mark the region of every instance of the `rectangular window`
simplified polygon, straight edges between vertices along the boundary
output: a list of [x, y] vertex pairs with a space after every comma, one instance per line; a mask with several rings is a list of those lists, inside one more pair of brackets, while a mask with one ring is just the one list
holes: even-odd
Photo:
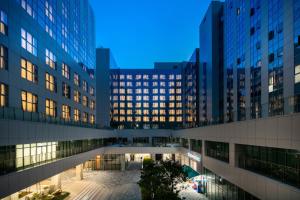
[[4, 45], [0, 45], [0, 69], [8, 69], [8, 50]]
[[83, 96], [82, 99], [82, 105], [87, 107], [88, 105], [88, 97], [87, 96]]
[[81, 95], [79, 91], [75, 90], [74, 91], [74, 100], [76, 103], [80, 103]]
[[82, 83], [83, 91], [87, 91], [88, 85], [86, 81], [84, 79], [83, 81], [83, 85]]
[[38, 100], [37, 95], [34, 94], [26, 91], [22, 91], [21, 93], [22, 105], [22, 109], [23, 111], [32, 112], [37, 112], [38, 110]]
[[206, 156], [208, 156], [225, 162], [229, 163], [229, 144], [227, 143], [219, 142], [209, 141], [205, 141], [205, 150]]
[[80, 76], [76, 73], [74, 73], [74, 84], [78, 86], [80, 86]]
[[91, 110], [95, 110], [95, 102], [96, 101], [92, 100], [90, 102], [90, 108]]
[[49, 3], [50, 2], [46, 0], [45, 3], [45, 14], [51, 22], [54, 22], [53, 11], [52, 5]]
[[8, 106], [8, 86], [2, 83], [0, 83], [0, 107], [4, 107]]
[[47, 89], [52, 92], [56, 92], [56, 78], [48, 73], [46, 73], [45, 76], [45, 81], [46, 89]]
[[62, 119], [66, 120], [70, 120], [70, 106], [64, 105], [62, 105]]
[[38, 70], [37, 66], [33, 64], [29, 61], [23, 58], [21, 58], [21, 76], [22, 78], [32, 82], [35, 83], [39, 82], [38, 81]]
[[56, 117], [57, 110], [56, 106], [56, 102], [52, 100], [48, 99], [46, 99], [46, 106], [45, 104], [46, 108], [46, 115], [52, 117]]
[[82, 122], [87, 123], [88, 121], [88, 114], [85, 112], [83, 112], [82, 115]]
[[7, 20], [7, 16], [5, 12], [1, 10], [0, 11], [0, 33], [5, 34], [3, 35], [7, 35], [8, 33]]
[[50, 50], [46, 49], [45, 52], [45, 58], [46, 64], [52, 68], [52, 69], [56, 69], [56, 57]]
[[26, 50], [30, 53], [35, 56], [37, 56], [37, 41], [30, 33], [25, 30], [26, 29], [21, 28], [21, 44], [22, 48]]
[[94, 88], [91, 86], [90, 85], [89, 92], [91, 96], [94, 96]]
[[74, 109], [74, 121], [77, 122], [80, 120], [80, 111], [78, 109]]
[[21, 0], [21, 6], [27, 13], [28, 14], [32, 17], [35, 18], [35, 12], [33, 8], [33, 1], [31, 0]]
[[63, 82], [62, 85], [62, 96], [63, 96], [69, 99], [71, 98], [71, 95], [70, 86]]
[[70, 70], [69, 66], [64, 63], [62, 65], [62, 76], [68, 79], [70, 79]]

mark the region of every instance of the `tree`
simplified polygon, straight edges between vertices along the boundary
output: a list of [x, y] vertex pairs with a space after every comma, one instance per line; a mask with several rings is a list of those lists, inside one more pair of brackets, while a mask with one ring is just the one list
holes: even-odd
[[179, 163], [172, 161], [165, 161], [155, 162], [150, 159], [146, 159], [142, 162], [144, 167], [141, 175], [141, 179], [139, 183], [142, 193], [142, 199], [145, 200], [163, 200], [168, 199], [173, 200], [178, 199], [178, 192], [180, 191], [175, 191], [176, 184], [180, 182], [185, 180], [185, 176], [183, 171]]

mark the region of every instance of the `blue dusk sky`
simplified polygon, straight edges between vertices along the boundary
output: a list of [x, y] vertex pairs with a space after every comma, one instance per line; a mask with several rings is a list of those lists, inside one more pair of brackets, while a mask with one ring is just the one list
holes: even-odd
[[202, 19], [211, 0], [90, 0], [90, 2], [95, 14], [96, 28], [96, 47], [101, 47], [110, 48], [119, 67], [124, 68], [152, 68], [154, 62], [162, 62], [183, 61], [188, 60], [195, 48], [199, 47], [199, 26]]

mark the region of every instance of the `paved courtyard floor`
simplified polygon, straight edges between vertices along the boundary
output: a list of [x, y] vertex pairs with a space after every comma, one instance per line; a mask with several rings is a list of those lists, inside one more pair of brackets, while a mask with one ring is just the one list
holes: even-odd
[[140, 177], [140, 170], [132, 170], [123, 172], [119, 171], [93, 171], [84, 173], [84, 179], [80, 181], [71, 178], [63, 182], [62, 189], [71, 193], [69, 199], [72, 200], [134, 200], [140, 200], [141, 196], [140, 189], [137, 183]]

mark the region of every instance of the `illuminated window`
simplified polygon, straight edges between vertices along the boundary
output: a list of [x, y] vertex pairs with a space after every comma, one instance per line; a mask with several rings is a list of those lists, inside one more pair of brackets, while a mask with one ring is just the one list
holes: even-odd
[[125, 101], [125, 96], [123, 95], [121, 95], [120, 98], [121, 101]]
[[176, 82], [176, 86], [179, 87], [181, 86], [181, 82]]
[[143, 118], [144, 123], [145, 122], [149, 122], [149, 117], [145, 116]]
[[163, 87], [165, 87], [166, 83], [165, 85], [165, 82], [160, 82], [160, 86]]
[[88, 107], [88, 97], [87, 96], [83, 96], [82, 99], [82, 105]]
[[157, 116], [153, 116], [155, 117], [152, 117], [152, 121], [154, 122], [158, 122], [159, 121]]
[[123, 109], [120, 110], [120, 115], [125, 115], [125, 110]]
[[82, 122], [87, 123], [88, 121], [88, 113], [84, 112], [82, 114]]
[[160, 101], [165, 101], [165, 96], [160, 96]]
[[175, 115], [175, 110], [169, 110], [169, 114], [171, 115]]
[[141, 82], [136, 82], [136, 86], [141, 86]]
[[136, 96], [136, 100], [139, 101], [141, 101], [142, 100], [142, 96]]
[[140, 89], [136, 89], [136, 94], [141, 94], [142, 92], [142, 90]]
[[179, 122], [183, 121], [182, 120], [182, 118], [183, 117], [180, 116], [176, 117], [176, 121]]
[[165, 79], [165, 75], [160, 75], [160, 79], [163, 80]]
[[79, 91], [75, 90], [74, 91], [74, 100], [76, 103], [80, 103], [80, 99], [81, 95]]
[[164, 108], [165, 107], [165, 103], [163, 102], [161, 102], [160, 105], [161, 108]]
[[182, 107], [182, 103], [176, 103], [176, 107], [179, 107], [177, 108]]
[[113, 117], [113, 121], [116, 122], [118, 122], [118, 117]]
[[45, 52], [45, 60], [47, 65], [53, 69], [56, 69], [56, 57], [50, 50], [46, 49]]
[[78, 109], [74, 109], [73, 118], [75, 122], [78, 122], [80, 119], [80, 111]]
[[132, 89], [127, 89], [127, 94], [132, 94]]
[[160, 110], [159, 114], [160, 112], [160, 115], [165, 115], [166, 114], [165, 110]]
[[154, 109], [152, 112], [153, 115], [158, 115], [159, 113], [157, 109]]
[[21, 5], [24, 10], [32, 17], [35, 18], [35, 12], [33, 8], [33, 1], [31, 0], [21, 0]]
[[169, 119], [170, 122], [174, 122], [175, 121], [175, 117], [174, 116], [170, 116]]
[[0, 69], [7, 69], [8, 67], [8, 51], [6, 47], [2, 45], [0, 45]]
[[46, 99], [46, 104], [45, 102], [46, 110], [46, 115], [53, 117], [56, 117], [56, 108], [57, 110], [56, 106], [56, 102], [52, 100], [48, 99]]
[[128, 122], [132, 122], [133, 120], [131, 116], [128, 116], [127, 119]]
[[124, 80], [125, 79], [125, 75], [121, 74], [120, 76], [120, 80]]
[[169, 107], [172, 108], [174, 108], [175, 104], [173, 103], [169, 103]]
[[38, 110], [38, 100], [37, 95], [34, 94], [26, 91], [22, 91], [21, 93], [22, 105], [22, 109], [23, 111], [32, 112], [37, 112]]
[[138, 80], [142, 78], [142, 76], [140, 75], [136, 75], [136, 80]]
[[89, 88], [89, 92], [91, 96], [94, 96], [95, 95], [94, 91], [94, 87], [90, 86]]
[[142, 111], [140, 110], [136, 110], [136, 114], [139, 115], [143, 114], [142, 113]]
[[3, 107], [8, 106], [8, 89], [7, 85], [6, 85], [2, 83], [0, 83], [0, 107]]
[[90, 108], [91, 110], [95, 110], [95, 101], [94, 100], [90, 100]]
[[36, 83], [38, 82], [38, 70], [36, 66], [30, 62], [22, 58], [21, 59], [21, 77], [29, 81]]
[[127, 75], [127, 79], [131, 80], [132, 79], [132, 75]]
[[47, 89], [52, 92], [56, 92], [56, 78], [53, 76], [47, 73], [45, 75], [45, 81], [46, 89]]
[[179, 94], [181, 93], [181, 89], [176, 89], [176, 93]]
[[120, 82], [120, 86], [123, 87], [125, 86], [125, 82]]
[[146, 108], [148, 108], [149, 107], [149, 103], [143, 103], [143, 107]]
[[177, 116], [178, 114], [182, 114], [182, 110], [177, 110], [176, 112]]
[[176, 100], [179, 101], [181, 101], [181, 96], [176, 96]]
[[143, 110], [143, 114], [145, 115], [149, 115], [149, 110]]
[[132, 96], [127, 96], [127, 101], [132, 101], [133, 97], [132, 99]]
[[132, 86], [132, 82], [127, 82], [127, 86], [130, 87]]
[[157, 80], [158, 79], [158, 75], [152, 75], [152, 79], [155, 80]]
[[118, 89], [113, 89], [113, 93], [116, 94], [120, 93], [119, 92]]
[[63, 96], [69, 99], [71, 98], [71, 95], [70, 86], [68, 85], [64, 82], [62, 84], [62, 96]]
[[143, 96], [143, 100], [145, 101], [149, 101], [149, 96]]
[[64, 105], [62, 105], [62, 119], [66, 120], [70, 120], [70, 106]]
[[165, 117], [164, 116], [160, 116], [159, 120], [160, 118], [160, 122], [165, 122]]
[[158, 94], [158, 89], [153, 89], [152, 92], [154, 94]]
[[158, 99], [158, 96], [153, 96], [152, 100], [153, 99], [155, 101], [159, 100]]
[[300, 65], [299, 65], [295, 67], [295, 83], [299, 83], [300, 81]]
[[133, 107], [132, 103], [128, 103], [127, 106], [128, 108], [132, 108]]
[[172, 74], [170, 75], [169, 76], [169, 80], [173, 80], [174, 79], [174, 75]]
[[121, 94], [125, 94], [125, 89], [120, 89], [119, 93]]
[[139, 116], [137, 117], [135, 117], [135, 121], [137, 122], [141, 122], [141, 117]]
[[80, 76], [76, 73], [74, 73], [74, 84], [78, 86], [80, 86]]
[[173, 89], [169, 89], [169, 93], [172, 94], [176, 93], [175, 92], [175, 90]]
[[123, 117], [120, 117], [120, 122], [125, 122], [125, 117], [121, 116]]
[[153, 108], [158, 108], [158, 103], [153, 103]]
[[46, 0], [45, 3], [45, 14], [51, 22], [54, 22], [53, 11], [52, 5]]
[[143, 90], [144, 94], [148, 94], [149, 92], [149, 90], [147, 89], [145, 89]]
[[64, 63], [62, 65], [62, 76], [68, 79], [70, 78], [70, 70], [69, 66]]
[[87, 91], [88, 85], [88, 84], [84, 79], [82, 83], [83, 91]]
[[143, 85], [144, 86], [148, 87], [149, 86], [149, 82], [144, 82]]
[[5, 12], [1, 10], [0, 11], [0, 33], [5, 34], [3, 35], [7, 35], [8, 31], [7, 22], [7, 16]]
[[181, 80], [181, 75], [176, 75], [176, 80]]
[[136, 103], [136, 106], [134, 107], [139, 108], [141, 107], [141, 103]]
[[175, 85], [175, 82], [171, 81], [173, 82], [169, 82], [169, 86], [172, 87], [176, 86]]
[[125, 108], [125, 103], [121, 102], [120, 104], [120, 108]]
[[113, 100], [116, 101], [118, 100], [118, 96], [113, 96]]
[[89, 117], [90, 123], [91, 124], [95, 124], [95, 115], [91, 114], [90, 115], [90, 119]]
[[146, 74], [144, 75], [143, 76], [143, 80], [148, 80], [149, 78], [150, 77]]
[[30, 53], [36, 56], [37, 56], [37, 40], [28, 32], [24, 30], [26, 29], [21, 28], [21, 44], [22, 48], [26, 50]]
[[158, 86], [158, 82], [153, 82], [152, 85], [153, 86], [155, 87]]
[[160, 89], [160, 93], [163, 94], [165, 94], [165, 89]]

